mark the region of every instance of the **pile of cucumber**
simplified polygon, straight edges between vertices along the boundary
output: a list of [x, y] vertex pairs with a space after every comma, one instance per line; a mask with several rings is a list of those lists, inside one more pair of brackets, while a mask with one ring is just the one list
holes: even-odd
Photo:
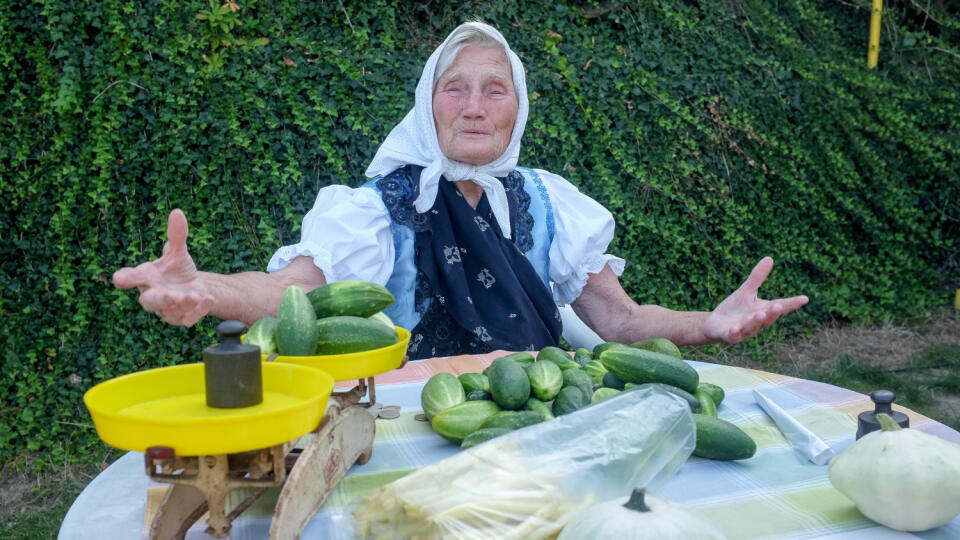
[[328, 284], [306, 293], [297, 285], [286, 287], [276, 317], [268, 316], [257, 320], [250, 328], [245, 337], [245, 343], [259, 345], [263, 353], [287, 356], [336, 355], [376, 349], [397, 343], [398, 335], [393, 323], [381, 310], [394, 303], [394, 297], [386, 288], [376, 283], [354, 280], [345, 280]]
[[699, 381], [699, 374], [682, 359], [679, 349], [667, 339], [656, 338], [628, 345], [610, 342], [598, 345], [593, 351], [578, 349], [573, 355], [557, 347], [544, 347], [535, 357], [523, 351], [495, 359], [483, 373], [464, 373], [458, 377], [448, 373], [439, 373], [429, 379], [421, 392], [421, 406], [435, 432], [465, 449], [513, 430], [555, 418], [624, 392], [653, 385], [679, 396], [688, 403], [695, 419], [697, 435], [694, 455], [717, 460], [737, 460], [752, 457], [756, 450], [756, 443], [737, 426], [717, 417], [717, 408], [724, 398], [724, 390], [717, 385]]

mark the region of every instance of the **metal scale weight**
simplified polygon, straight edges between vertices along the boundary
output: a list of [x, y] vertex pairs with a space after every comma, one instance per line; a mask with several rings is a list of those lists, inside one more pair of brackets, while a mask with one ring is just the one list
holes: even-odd
[[[146, 474], [156, 482], [172, 483], [152, 520], [150, 539], [183, 538], [191, 526], [207, 513], [207, 534], [217, 538], [228, 537], [233, 521], [269, 488], [283, 485], [271, 519], [270, 539], [298, 538], [307, 522], [354, 463], [364, 464], [371, 456], [375, 431], [376, 402], [373, 376], [403, 366], [410, 333], [397, 326], [398, 343], [381, 349], [332, 356], [272, 357], [266, 362], [258, 347], [240, 343], [244, 325], [236, 321], [226, 321], [217, 327], [223, 342], [204, 350], [204, 362], [148, 370], [114, 378], [91, 388], [83, 398], [103, 442], [121, 449], [144, 452]], [[242, 489], [249, 495], [228, 512], [227, 503], [232, 490]], [[349, 391], [333, 392], [334, 381], [359, 380]], [[306, 445], [298, 449], [298, 441], [307, 433]]]

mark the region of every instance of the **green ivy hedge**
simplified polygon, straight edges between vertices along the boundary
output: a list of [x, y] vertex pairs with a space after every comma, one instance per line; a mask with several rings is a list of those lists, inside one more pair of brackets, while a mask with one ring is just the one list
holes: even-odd
[[86, 456], [98, 443], [80, 396], [98, 381], [141, 369], [199, 360], [215, 320], [187, 329], [171, 327], [139, 309], [135, 292], [114, 290], [109, 279], [114, 270], [159, 256], [169, 210], [183, 207], [192, 225], [188, 245], [200, 268], [220, 273], [263, 268], [275, 248], [298, 239], [299, 223], [320, 188], [333, 183], [356, 185], [380, 141], [412, 105], [412, 93], [425, 58], [455, 25], [476, 16], [499, 27], [526, 63], [532, 104], [521, 163], [561, 173], [614, 212], [619, 226], [612, 250], [630, 261], [622, 282], [637, 300], [676, 308], [708, 309], [737, 286], [760, 256], [771, 254], [779, 263], [763, 291], [767, 296], [808, 293], [812, 303], [787, 323], [801, 325], [834, 318], [861, 322], [921, 314], [948, 301], [947, 291], [957, 287], [960, 205], [960, 14], [955, 7], [901, 0], [887, 3], [878, 70], [865, 69], [870, 0], [765, 0], [518, 3], [365, 1], [361, 2], [244, 1], [230, 2], [48, 0], [0, 4], [0, 201], [0, 347], [4, 359], [0, 379], [0, 460], [28, 450], [45, 452], [54, 460]]

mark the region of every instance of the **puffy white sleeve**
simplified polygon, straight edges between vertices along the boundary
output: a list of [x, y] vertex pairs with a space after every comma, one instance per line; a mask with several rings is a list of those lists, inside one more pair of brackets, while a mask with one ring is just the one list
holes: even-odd
[[394, 248], [389, 215], [379, 195], [375, 190], [367, 188], [351, 188], [339, 185], [323, 187], [319, 192], [314, 205], [303, 219], [300, 243], [282, 247], [274, 254], [267, 266], [267, 272], [275, 272], [287, 266], [291, 261], [300, 256], [310, 256], [316, 266], [324, 272], [327, 282], [332, 282], [350, 279], [370, 281], [385, 285], [393, 270], [394, 258]]
[[621, 276], [625, 265], [625, 260], [605, 252], [614, 235], [614, 221], [612, 213], [588, 196], [583, 194], [571, 183], [558, 175], [542, 170], [537, 170], [547, 190], [554, 213], [555, 233], [549, 252], [549, 266], [550, 278], [554, 285], [554, 299], [558, 305], [565, 305], [573, 302], [579, 296], [591, 273], [599, 273], [607, 264], [617, 276]]

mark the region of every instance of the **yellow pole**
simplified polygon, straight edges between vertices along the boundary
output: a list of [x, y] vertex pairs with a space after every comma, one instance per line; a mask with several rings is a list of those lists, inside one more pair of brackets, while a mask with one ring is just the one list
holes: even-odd
[[882, 0], [873, 0], [872, 3], [869, 38], [868, 59], [868, 68], [872, 69], [876, 67], [878, 61], [879, 43], [881, 28]]
[[957, 317], [960, 317], [960, 290], [959, 288], [956, 292], [955, 297], [955, 313]]

